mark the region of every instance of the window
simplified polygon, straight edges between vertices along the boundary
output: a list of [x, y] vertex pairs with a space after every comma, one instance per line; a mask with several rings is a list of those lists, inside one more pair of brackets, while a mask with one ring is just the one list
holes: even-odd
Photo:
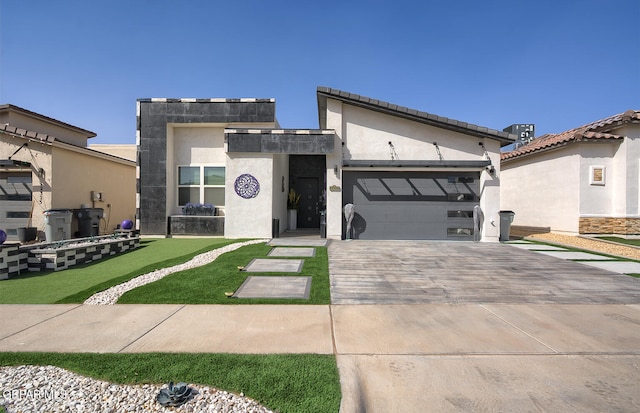
[[597, 185], [604, 186], [605, 184], [605, 167], [603, 166], [590, 166], [590, 185]]
[[19, 219], [28, 219], [30, 214], [29, 212], [19, 211], [7, 211], [6, 216], [6, 218]]
[[216, 166], [180, 166], [178, 169], [178, 205], [183, 206], [189, 203], [197, 204], [198, 203], [212, 204], [216, 206], [224, 206], [225, 200], [225, 168]]
[[15, 201], [31, 201], [32, 197], [32, 179], [31, 172], [0, 172], [0, 200]]

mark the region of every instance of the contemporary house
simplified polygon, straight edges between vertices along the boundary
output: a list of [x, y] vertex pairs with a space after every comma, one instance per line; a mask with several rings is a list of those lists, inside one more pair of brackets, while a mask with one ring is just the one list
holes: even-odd
[[572, 234], [603, 234], [640, 235], [640, 177], [640, 111], [629, 110], [558, 134], [544, 135], [517, 149], [501, 154], [501, 190], [502, 208], [515, 211], [514, 226], [549, 228], [551, 231]]
[[[38, 240], [44, 240], [45, 230], [45, 211], [60, 209], [79, 210], [104, 210], [96, 228], [101, 233], [110, 232], [125, 219], [134, 219], [135, 209], [135, 161], [87, 148], [88, 140], [97, 135], [92, 132], [10, 104], [0, 105], [0, 226], [8, 235], [8, 240], [17, 240], [19, 228], [32, 227], [39, 231]], [[79, 218], [82, 222], [84, 217], [73, 215], [69, 235], [72, 239], [78, 231]]]
[[[231, 238], [276, 236], [287, 228], [316, 229], [327, 238], [475, 240], [498, 241], [499, 234], [500, 184], [500, 147], [512, 143], [516, 137], [509, 133], [486, 128], [330, 88], [317, 88], [319, 129], [282, 129], [276, 120], [274, 99], [139, 99], [137, 103], [138, 182], [137, 187], [137, 225], [143, 235], [173, 236], [180, 235], [217, 235]], [[300, 196], [296, 214], [287, 213], [287, 201], [291, 188]], [[348, 231], [343, 208], [348, 204], [354, 205], [355, 212]]]

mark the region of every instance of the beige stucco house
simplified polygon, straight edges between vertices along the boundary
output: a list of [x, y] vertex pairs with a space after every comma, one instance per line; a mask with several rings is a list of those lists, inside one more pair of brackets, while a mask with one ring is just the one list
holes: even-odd
[[603, 234], [640, 235], [640, 111], [631, 110], [560, 133], [544, 135], [517, 149], [501, 155], [501, 204], [503, 209], [515, 211], [514, 226], [548, 228], [552, 231], [573, 234]]
[[[232, 238], [270, 238], [290, 228], [317, 230], [326, 238], [472, 240], [497, 241], [499, 237], [500, 183], [500, 147], [514, 142], [514, 135], [326, 87], [318, 87], [317, 92], [319, 129], [282, 129], [275, 118], [275, 99], [177, 99], [165, 98], [139, 99], [137, 104], [138, 184], [137, 225], [143, 235], [214, 235]], [[300, 197], [300, 204], [291, 218], [287, 208], [287, 195], [292, 188]], [[353, 204], [356, 212], [351, 223], [345, 219], [344, 207]]]
[[[29, 226], [37, 228], [39, 240], [44, 240], [45, 219], [44, 211], [61, 209], [78, 210], [103, 210], [96, 229], [100, 234], [110, 232], [125, 219], [135, 219], [135, 159], [129, 147], [129, 159], [87, 148], [88, 139], [95, 137], [95, 133], [13, 105], [6, 104], [0, 107], [0, 228], [7, 232], [9, 240], [17, 240], [18, 228]], [[78, 230], [78, 218], [83, 215], [73, 214], [69, 238], [76, 237]]]

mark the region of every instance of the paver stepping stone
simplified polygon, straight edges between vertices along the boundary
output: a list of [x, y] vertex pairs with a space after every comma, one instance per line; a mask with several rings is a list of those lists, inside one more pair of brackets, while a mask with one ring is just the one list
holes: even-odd
[[315, 256], [315, 248], [301, 247], [276, 247], [269, 252], [268, 256], [279, 257], [311, 257]]
[[546, 251], [567, 251], [566, 249], [559, 247], [548, 245], [539, 244], [531, 243], [509, 243], [508, 245], [518, 248], [529, 250]]
[[247, 272], [278, 272], [297, 273], [301, 271], [304, 260], [298, 259], [271, 259], [255, 258], [243, 270]]
[[573, 260], [610, 260], [615, 261], [615, 258], [608, 257], [601, 255], [582, 252], [572, 251], [538, 251], [540, 253], [559, 258]]
[[284, 238], [275, 238], [268, 242], [268, 245], [273, 246], [280, 246], [303, 247], [323, 247], [328, 245], [328, 239], [309, 239], [290, 237], [292, 238]]
[[240, 298], [279, 298], [302, 299], [308, 299], [309, 297], [312, 277], [308, 276], [249, 276], [235, 293], [233, 297]]
[[640, 274], [640, 262], [622, 261], [580, 261], [580, 263], [587, 265], [622, 274]]

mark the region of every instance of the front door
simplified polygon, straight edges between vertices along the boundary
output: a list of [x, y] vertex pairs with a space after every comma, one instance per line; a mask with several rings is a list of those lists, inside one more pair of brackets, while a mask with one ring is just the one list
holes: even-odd
[[311, 178], [299, 177], [296, 178], [295, 189], [297, 193], [301, 195], [299, 206], [297, 227], [301, 228], [320, 228], [319, 182], [319, 178]]

